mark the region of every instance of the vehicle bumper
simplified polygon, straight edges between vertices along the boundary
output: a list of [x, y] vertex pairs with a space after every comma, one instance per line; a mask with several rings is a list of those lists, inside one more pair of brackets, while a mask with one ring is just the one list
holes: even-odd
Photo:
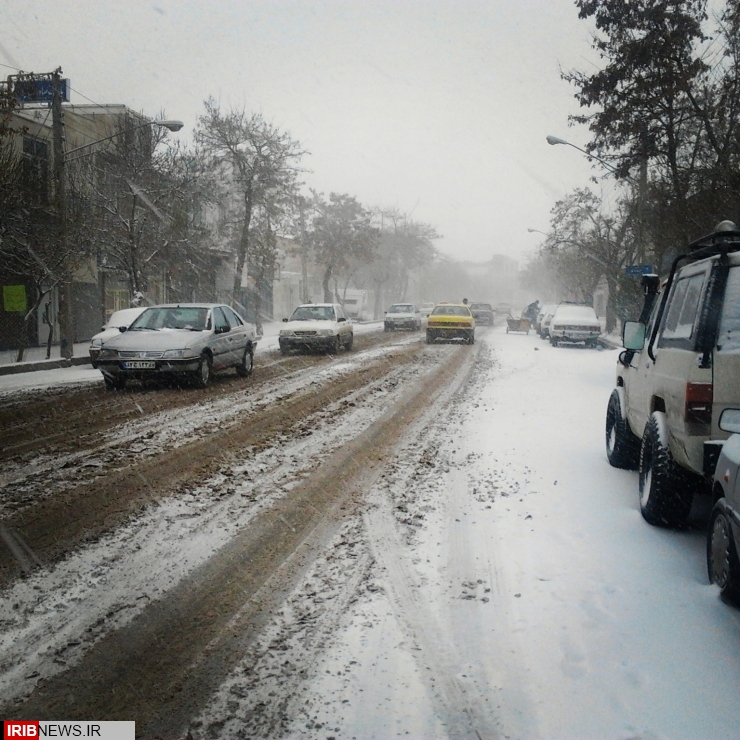
[[311, 336], [289, 337], [279, 337], [279, 345], [281, 349], [331, 349], [335, 344], [337, 335], [329, 336]]
[[399, 329], [408, 329], [412, 330], [417, 328], [418, 322], [413, 319], [404, 319], [402, 320], [386, 320], [384, 323], [386, 329], [394, 330]]
[[[118, 378], [124, 377], [133, 379], [162, 378], [194, 374], [199, 371], [200, 357], [195, 357], [184, 359], [162, 359], [147, 361], [125, 360], [96, 360], [96, 367], [105, 375]], [[145, 362], [152, 363], [154, 367], [141, 367], [140, 364]]]
[[601, 331], [583, 331], [561, 330], [549, 330], [550, 337], [559, 341], [570, 342], [595, 341], [600, 335]]
[[428, 336], [432, 339], [463, 339], [468, 340], [474, 333], [474, 328], [461, 328], [457, 327], [453, 328], [438, 328], [428, 328], [427, 331]]

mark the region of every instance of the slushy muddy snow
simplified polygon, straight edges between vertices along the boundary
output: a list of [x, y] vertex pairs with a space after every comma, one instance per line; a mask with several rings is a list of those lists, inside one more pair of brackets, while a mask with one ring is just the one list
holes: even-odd
[[[133, 719], [144, 738], [530, 738], [731, 738], [740, 726], [740, 616], [722, 602], [705, 576], [703, 531], [674, 532], [649, 527], [639, 514], [636, 473], [610, 468], [604, 453], [604, 415], [613, 384], [616, 351], [549, 346], [533, 335], [509, 334], [499, 327], [478, 331], [476, 345], [424, 345], [417, 334], [368, 336], [366, 345], [336, 358], [282, 358], [264, 350], [250, 382], [223, 381], [217, 395], [184, 391], [132, 391], [107, 396], [122, 409], [120, 419], [72, 445], [51, 440], [23, 454], [4, 449], [2, 531], [6, 564], [0, 611], [0, 690], [5, 714], [45, 719]], [[62, 498], [86, 510], [85, 526], [57, 521]], [[87, 398], [78, 386], [49, 390], [63, 398]]]

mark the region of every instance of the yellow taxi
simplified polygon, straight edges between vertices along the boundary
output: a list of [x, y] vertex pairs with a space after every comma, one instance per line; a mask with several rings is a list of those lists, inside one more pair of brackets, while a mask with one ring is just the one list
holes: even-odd
[[472, 345], [475, 338], [475, 320], [467, 304], [440, 303], [435, 306], [428, 318], [426, 333], [426, 341], [429, 345], [438, 339], [461, 339], [465, 342]]

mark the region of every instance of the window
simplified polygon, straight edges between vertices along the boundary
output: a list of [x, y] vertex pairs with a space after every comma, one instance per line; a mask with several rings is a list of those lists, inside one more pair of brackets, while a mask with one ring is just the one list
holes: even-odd
[[740, 353], [740, 267], [732, 267], [729, 272], [718, 333], [717, 347], [718, 351]]
[[238, 328], [243, 325], [243, 323], [240, 318], [231, 308], [227, 306], [223, 306], [222, 308], [225, 315], [232, 329]]
[[671, 297], [663, 328], [661, 340], [661, 346], [664, 340], [690, 340], [694, 337], [699, 306], [706, 277], [705, 272], [678, 281]]
[[221, 307], [216, 307], [213, 309], [214, 321], [214, 327], [215, 331], [221, 331], [230, 326], [228, 322]]

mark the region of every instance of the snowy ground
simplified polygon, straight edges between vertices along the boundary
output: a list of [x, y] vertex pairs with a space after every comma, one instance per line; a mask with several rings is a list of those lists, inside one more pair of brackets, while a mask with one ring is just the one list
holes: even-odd
[[[550, 346], [532, 335], [507, 335], [499, 328], [487, 339], [493, 353], [456, 407], [406, 435], [409, 439], [374, 490], [362, 523], [339, 534], [333, 554], [294, 597], [265, 639], [260, 659], [236, 671], [201, 718], [210, 735], [225, 738], [239, 735], [255, 704], [294, 691], [282, 710], [290, 718], [286, 735], [304, 738], [472, 737], [541, 738], [732, 738], [740, 727], [740, 619], [706, 582], [703, 533], [664, 531], [648, 526], [639, 515], [636, 474], [610, 468], [604, 454], [604, 413], [614, 377], [615, 352]], [[336, 629], [324, 624], [326, 647], [312, 652], [304, 627], [311, 613], [354, 587], [360, 593], [345, 609], [335, 608]], [[306, 664], [308, 654], [315, 662], [307, 680], [290, 683], [291, 666]], [[349, 541], [354, 562], [342, 556]]]
[[[636, 473], [610, 468], [604, 454], [604, 414], [614, 379], [616, 351], [551, 346], [533, 335], [507, 334], [499, 327], [478, 333], [478, 359], [468, 383], [409, 427], [398, 429], [398, 447], [336, 535], [243, 658], [190, 724], [191, 738], [284, 737], [323, 740], [327, 738], [607, 738], [611, 740], [739, 737], [740, 614], [722, 603], [705, 575], [703, 532], [668, 532], [647, 525], [639, 514]], [[0, 689], [6, 698], [74, 663], [106, 631], [118, 629], [233, 536], [256, 513], [255, 484], [237, 484], [240, 462], [234, 461], [235, 478], [222, 472], [202, 487], [154, 508], [109, 538], [85, 548], [52, 571], [30, 576], [4, 591], [0, 611]], [[313, 436], [257, 452], [250, 464], [280, 496], [310, 472], [305, 463], [324, 446], [337, 446], [399, 400], [404, 389], [391, 377], [357, 396], [347, 416], [316, 417]], [[427, 359], [452, 347], [426, 347]], [[44, 372], [61, 380], [64, 370]]]

